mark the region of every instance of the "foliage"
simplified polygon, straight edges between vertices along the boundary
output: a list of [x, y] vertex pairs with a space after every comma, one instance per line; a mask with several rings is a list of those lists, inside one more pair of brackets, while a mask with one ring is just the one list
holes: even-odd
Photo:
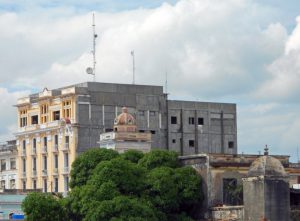
[[139, 164], [140, 165], [148, 169], [154, 169], [154, 168], [163, 166], [168, 167], [175, 168], [179, 167], [178, 158], [177, 160], [178, 155], [176, 152], [172, 151], [156, 150], [152, 150], [152, 151], [144, 155], [144, 157], [138, 162]]
[[[194, 216], [194, 209], [199, 206], [203, 197], [201, 190], [201, 180], [194, 169], [190, 167], [180, 167], [177, 160], [177, 153], [159, 150], [152, 151], [146, 154], [136, 151], [129, 151], [123, 154], [118, 154], [113, 151], [102, 149], [92, 150], [79, 156], [73, 164], [72, 174], [73, 184], [72, 189], [66, 198], [60, 201], [61, 207], [55, 208], [51, 211], [46, 210], [48, 213], [60, 211], [61, 214], [67, 214], [66, 220], [79, 221], [83, 220], [87, 221], [99, 221], [103, 220], [119, 221], [123, 220], [136, 221], [148, 220], [151, 221], [191, 221]], [[39, 209], [39, 205], [35, 204], [30, 204], [26, 211], [35, 211]], [[50, 220], [56, 220], [52, 216]]]
[[63, 206], [63, 204], [61, 203], [59, 198], [55, 198], [53, 195], [44, 193], [37, 192], [33, 192], [28, 195], [22, 203], [22, 209], [26, 215], [26, 220], [31, 221], [37, 221], [35, 220], [44, 221], [51, 221], [53, 220], [62, 221], [66, 220], [65, 213]]
[[77, 185], [77, 187], [85, 185], [87, 181], [90, 177], [93, 172], [94, 169], [100, 162], [113, 159], [114, 158], [118, 157], [118, 153], [116, 151], [108, 149], [102, 148], [97, 148], [93, 149], [90, 149], [78, 156], [76, 160], [74, 161], [72, 165], [71, 176], [70, 187], [73, 188]]
[[153, 221], [158, 221], [159, 219], [156, 209], [146, 202], [140, 200], [136, 198], [131, 198], [127, 196], [118, 196], [111, 200], [102, 201], [97, 204], [90, 210], [85, 219], [89, 221], [105, 221], [109, 220], [114, 221], [121, 221], [125, 220], [138, 221], [146, 220]]
[[138, 161], [142, 158], [143, 158], [144, 155], [143, 152], [136, 150], [129, 150], [127, 151], [121, 155], [122, 158], [126, 160], [128, 160], [134, 163], [138, 163]]

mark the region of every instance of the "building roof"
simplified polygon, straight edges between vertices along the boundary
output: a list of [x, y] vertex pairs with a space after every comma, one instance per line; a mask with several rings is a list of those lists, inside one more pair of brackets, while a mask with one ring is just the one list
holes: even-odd
[[287, 174], [281, 162], [277, 159], [273, 157], [269, 156], [263, 156], [256, 159], [251, 165], [248, 174], [249, 177], [260, 176], [287, 176]]

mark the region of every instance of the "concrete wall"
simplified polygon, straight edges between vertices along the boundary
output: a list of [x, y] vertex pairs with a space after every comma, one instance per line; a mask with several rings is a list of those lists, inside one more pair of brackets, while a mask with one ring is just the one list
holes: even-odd
[[215, 207], [211, 208], [211, 217], [213, 221], [222, 221], [226, 220], [235, 221], [244, 221], [244, 207], [242, 206], [227, 206], [225, 207]]
[[268, 221], [290, 221], [290, 201], [289, 186], [288, 182], [283, 179], [278, 178], [256, 177], [250, 177], [245, 179], [243, 184], [244, 190], [245, 221], [255, 221], [264, 219]]
[[[236, 104], [230, 104], [215, 103], [201, 102], [176, 101], [168, 101], [168, 114], [169, 116], [168, 121], [169, 149], [177, 151], [183, 155], [187, 155], [201, 153], [218, 153], [237, 154], [237, 139], [236, 116]], [[177, 118], [177, 123], [172, 123], [172, 117]], [[229, 147], [229, 142], [233, 142], [233, 147]], [[203, 125], [197, 120], [203, 121]], [[190, 142], [194, 142], [192, 146]]]

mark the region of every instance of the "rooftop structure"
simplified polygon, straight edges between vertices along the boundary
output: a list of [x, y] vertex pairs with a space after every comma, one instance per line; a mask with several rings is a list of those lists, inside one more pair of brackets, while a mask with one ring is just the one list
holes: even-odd
[[167, 149], [176, 151], [181, 155], [186, 155], [202, 153], [218, 153], [237, 154], [236, 105], [234, 104], [168, 100], [162, 86], [137, 85], [90, 82], [86, 82], [50, 90], [46, 88], [41, 92], [18, 99], [16, 106], [18, 110], [18, 130], [15, 134], [17, 140], [18, 154], [18, 162], [20, 166], [18, 189], [30, 189], [41, 188], [45, 191], [63, 192], [68, 191], [69, 175], [71, 165], [77, 155], [86, 150], [98, 146], [100, 133], [114, 132], [114, 120], [122, 112], [122, 107], [126, 106], [134, 119], [136, 124], [136, 130], [141, 138], [147, 140], [151, 132], [151, 148]]

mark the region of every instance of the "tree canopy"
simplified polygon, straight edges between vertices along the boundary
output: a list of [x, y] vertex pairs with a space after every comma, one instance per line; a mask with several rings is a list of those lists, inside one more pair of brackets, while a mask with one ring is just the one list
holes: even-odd
[[[118, 221], [124, 220], [137, 221], [147, 220], [152, 221], [177, 221], [189, 221], [195, 218], [203, 197], [201, 190], [201, 178], [192, 167], [181, 167], [178, 161], [176, 153], [171, 151], [154, 150], [148, 153], [144, 154], [138, 151], [129, 151], [123, 154], [119, 154], [115, 151], [103, 149], [92, 149], [82, 154], [74, 161], [71, 172], [72, 188], [67, 197], [60, 201], [48, 201], [52, 205], [59, 205], [56, 207], [49, 207], [60, 212], [67, 218], [64, 220], [78, 220], [99, 221], [103, 220]], [[31, 199], [30, 194], [24, 202], [25, 213], [29, 215], [34, 215], [36, 210], [43, 214], [43, 212], [37, 204], [27, 203]], [[50, 220], [56, 220], [52, 218]]]

